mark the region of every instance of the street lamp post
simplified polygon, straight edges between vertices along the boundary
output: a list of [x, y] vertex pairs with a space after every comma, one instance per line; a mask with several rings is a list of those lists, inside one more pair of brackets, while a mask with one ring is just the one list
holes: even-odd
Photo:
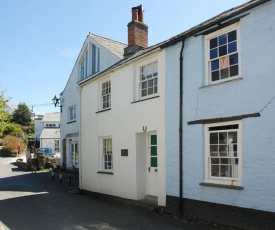
[[56, 96], [56, 94], [53, 99], [52, 98], [53, 103], [55, 106], [56, 107], [60, 107], [60, 111], [62, 112], [62, 106], [60, 102], [61, 99], [61, 95], [58, 99]]

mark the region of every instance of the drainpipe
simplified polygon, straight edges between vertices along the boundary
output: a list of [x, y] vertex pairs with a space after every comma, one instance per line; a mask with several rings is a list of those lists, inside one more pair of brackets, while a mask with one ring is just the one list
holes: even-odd
[[82, 105], [81, 107], [82, 101], [82, 86], [80, 86], [78, 87], [79, 95], [79, 114], [78, 112], [79, 116], [79, 190], [81, 191], [83, 187], [82, 184], [82, 167], [83, 169], [82, 160], [82, 131], [81, 127], [82, 123], [81, 115], [81, 111]]
[[183, 161], [182, 163], [183, 157], [183, 138], [182, 140], [183, 134], [183, 116], [182, 118], [183, 112], [183, 53], [185, 38], [183, 38], [182, 42], [182, 46], [181, 48], [179, 61], [180, 61], [180, 98], [179, 109], [180, 107], [179, 116], [180, 116], [179, 119], [179, 191], [180, 195], [179, 208], [180, 215], [183, 215]]

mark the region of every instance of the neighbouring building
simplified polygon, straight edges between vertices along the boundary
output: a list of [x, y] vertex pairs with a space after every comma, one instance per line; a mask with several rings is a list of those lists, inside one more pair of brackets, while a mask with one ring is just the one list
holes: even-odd
[[79, 137], [80, 115], [80, 92], [77, 83], [78, 82], [96, 74], [117, 62], [123, 58], [123, 51], [125, 46], [127, 45], [90, 33], [89, 32], [71, 74], [61, 95], [61, 103], [62, 107], [61, 120], [61, 138], [62, 142], [61, 149], [62, 164], [68, 168], [79, 168]]
[[35, 129], [34, 140], [34, 147], [36, 148], [40, 147], [40, 138], [43, 128], [43, 124], [42, 122], [43, 116], [36, 116], [34, 120]]
[[9, 102], [6, 102], [4, 105], [4, 111], [5, 111], [10, 114], [12, 114], [18, 107], [18, 105], [15, 105]]
[[55, 112], [53, 113], [46, 113], [42, 120], [42, 132], [40, 136], [40, 147], [48, 147], [58, 152], [60, 152], [60, 114], [59, 112]]

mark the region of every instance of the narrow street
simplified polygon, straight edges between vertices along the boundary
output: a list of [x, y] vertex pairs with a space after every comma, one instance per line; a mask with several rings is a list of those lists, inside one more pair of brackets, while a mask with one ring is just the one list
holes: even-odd
[[68, 178], [64, 178], [61, 185], [57, 173], [53, 182], [51, 178], [50, 172], [39, 172], [35, 173], [20, 171], [17, 167], [12, 164], [16, 160], [13, 158], [0, 158], [0, 229], [24, 230], [37, 229], [101, 229], [163, 229], [167, 230], [172, 229], [198, 230], [219, 229], [217, 225], [193, 222], [189, 223], [179, 219], [144, 211], [133, 207], [103, 200], [97, 199], [74, 192], [77, 188], [77, 182], [73, 181], [71, 188], [68, 182]]

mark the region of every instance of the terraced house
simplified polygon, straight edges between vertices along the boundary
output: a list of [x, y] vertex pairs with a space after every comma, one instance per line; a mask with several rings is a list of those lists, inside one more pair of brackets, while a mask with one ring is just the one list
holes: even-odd
[[[128, 25], [128, 45], [120, 47], [123, 54], [117, 62], [93, 72], [93, 64], [99, 59], [92, 59], [86, 63], [86, 45], [82, 49], [74, 69], [75, 73], [74, 83], [79, 91], [79, 104], [75, 103], [78, 109], [80, 157], [79, 163], [80, 189], [87, 191], [135, 200], [149, 199], [170, 212], [208, 219], [249, 229], [263, 221], [273, 222], [275, 210], [274, 182], [275, 174], [271, 172], [275, 166], [274, 143], [275, 130], [274, 83], [275, 66], [274, 62], [275, 52], [275, 0], [253, 0], [222, 13], [184, 32], [158, 44], [148, 47], [148, 28], [144, 21], [142, 6], [132, 8], [132, 19]], [[90, 72], [86, 75], [85, 66], [89, 66]], [[100, 58], [105, 56], [100, 51]]]

